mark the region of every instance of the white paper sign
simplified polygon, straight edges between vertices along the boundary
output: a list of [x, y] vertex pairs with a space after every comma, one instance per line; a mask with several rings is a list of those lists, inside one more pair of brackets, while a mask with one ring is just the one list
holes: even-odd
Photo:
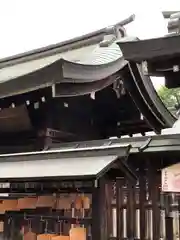
[[162, 191], [165, 192], [180, 192], [180, 163], [176, 164], [175, 164], [163, 169], [162, 168], [161, 175], [161, 183]]

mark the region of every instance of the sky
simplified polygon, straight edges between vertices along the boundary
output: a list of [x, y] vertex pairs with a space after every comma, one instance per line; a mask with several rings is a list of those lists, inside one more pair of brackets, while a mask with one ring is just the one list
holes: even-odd
[[[116, 23], [134, 13], [136, 16], [136, 20], [127, 27], [127, 31], [129, 35], [137, 36], [142, 39], [164, 36], [167, 33], [166, 24], [162, 16], [161, 11], [166, 10], [180, 10], [180, 1], [178, 0], [125, 0], [89, 0], [91, 1], [84, 0], [0, 0], [0, 21], [1, 25], [0, 52], [0, 58], [2, 58], [24, 52], [51, 44], [56, 43], [82, 35]], [[163, 84], [164, 80], [163, 78], [156, 78], [152, 81], [157, 89]]]

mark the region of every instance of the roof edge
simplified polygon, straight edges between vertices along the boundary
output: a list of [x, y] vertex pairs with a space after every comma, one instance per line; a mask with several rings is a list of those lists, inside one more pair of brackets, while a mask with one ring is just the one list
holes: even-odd
[[171, 15], [176, 13], [180, 12], [180, 9], [179, 11], [177, 10], [175, 11], [163, 11], [162, 14], [165, 19], [171, 18], [170, 17]]
[[132, 15], [125, 19], [113, 25], [112, 28], [107, 27], [101, 29], [84, 35], [58, 43], [49, 45], [45, 47], [40, 48], [26, 52], [11, 56], [0, 59], [0, 67], [3, 67], [11, 65], [15, 65], [15, 64], [33, 60], [49, 56], [55, 53], [59, 53], [65, 51], [82, 47], [82, 46], [86, 46], [100, 42], [104, 36], [105, 35], [110, 33], [108, 32], [113, 30], [111, 28], [118, 29], [121, 33], [121, 34], [125, 36], [126, 34], [125, 29], [122, 27], [135, 20], [135, 16], [133, 13]]

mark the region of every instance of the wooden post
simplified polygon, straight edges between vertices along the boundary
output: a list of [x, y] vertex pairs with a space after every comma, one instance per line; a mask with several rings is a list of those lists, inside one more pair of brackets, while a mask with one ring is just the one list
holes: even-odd
[[140, 238], [141, 240], [145, 240], [145, 210], [146, 194], [146, 190], [145, 173], [143, 167], [142, 167], [139, 172], [140, 175], [139, 180], [140, 195], [140, 199], [139, 203], [140, 207]]
[[105, 209], [106, 205], [105, 204], [105, 180], [103, 177], [102, 179], [96, 180], [95, 179], [94, 186], [94, 187], [92, 195], [92, 240], [105, 240], [108, 238], [107, 233], [107, 218], [106, 220], [107, 213], [107, 209]]
[[101, 215], [100, 194], [100, 188], [98, 180], [95, 180], [94, 184], [94, 188], [92, 194], [92, 240], [100, 240], [101, 238], [101, 230], [100, 228], [101, 220], [100, 213]]
[[117, 213], [116, 211], [117, 217], [117, 239], [121, 239], [120, 240], [123, 238], [123, 204], [124, 206], [123, 199], [123, 190], [122, 192], [123, 186], [123, 181], [125, 180], [121, 179], [117, 179], [116, 188], [116, 203]]
[[127, 187], [128, 189], [127, 207], [127, 238], [130, 239], [134, 239], [135, 237], [135, 197], [134, 184], [128, 179]]

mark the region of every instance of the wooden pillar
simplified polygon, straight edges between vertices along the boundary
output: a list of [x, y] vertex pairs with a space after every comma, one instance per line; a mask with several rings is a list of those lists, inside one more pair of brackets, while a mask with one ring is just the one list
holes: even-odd
[[173, 218], [170, 216], [166, 216], [166, 239], [171, 240], [173, 240]]
[[100, 240], [101, 238], [101, 231], [100, 227], [101, 219], [100, 215], [101, 213], [100, 196], [100, 188], [98, 180], [95, 180], [94, 184], [94, 188], [92, 194], [92, 240]]
[[94, 185], [94, 187], [92, 195], [92, 240], [106, 240], [108, 239], [107, 232], [107, 221], [106, 216], [107, 211], [105, 203], [105, 180], [103, 179], [98, 179], [100, 180], [95, 180]]
[[166, 215], [165, 219], [166, 225], [166, 239], [171, 240], [175, 239], [173, 237], [173, 208], [171, 195], [168, 195], [166, 199]]
[[122, 238], [123, 240], [123, 207], [124, 203], [123, 198], [124, 194], [123, 196], [123, 179], [117, 179], [116, 188], [116, 200], [117, 216], [117, 239], [121, 240]]
[[113, 216], [112, 212], [113, 210], [112, 205], [113, 193], [114, 195], [113, 190], [113, 186], [114, 184], [112, 180], [108, 178], [107, 177], [105, 184], [105, 193], [104, 198], [105, 202], [104, 205], [105, 203], [104, 210], [106, 223], [106, 235], [109, 240], [110, 235], [111, 236], [113, 236]]
[[142, 167], [139, 172], [139, 180], [140, 196], [139, 202], [140, 214], [140, 238], [141, 240], [145, 240], [145, 210], [146, 194], [146, 187], [145, 172], [143, 167]]
[[148, 177], [149, 183], [149, 188], [150, 198], [152, 202], [152, 206], [153, 222], [153, 239], [155, 240], [159, 240], [160, 234], [160, 209], [159, 205], [160, 199], [160, 188], [159, 190], [160, 184], [160, 177], [158, 174], [157, 170], [157, 166], [156, 165], [152, 165], [149, 163], [148, 167], [148, 171], [149, 179]]
[[127, 207], [127, 238], [130, 239], [134, 239], [135, 237], [135, 206], [136, 208], [135, 203], [135, 197], [134, 184], [128, 179], [127, 188], [128, 188]]
[[4, 227], [3, 238], [5, 239], [9, 239], [9, 227], [8, 224], [9, 226], [8, 222], [9, 224], [8, 217], [5, 213], [4, 222]]

